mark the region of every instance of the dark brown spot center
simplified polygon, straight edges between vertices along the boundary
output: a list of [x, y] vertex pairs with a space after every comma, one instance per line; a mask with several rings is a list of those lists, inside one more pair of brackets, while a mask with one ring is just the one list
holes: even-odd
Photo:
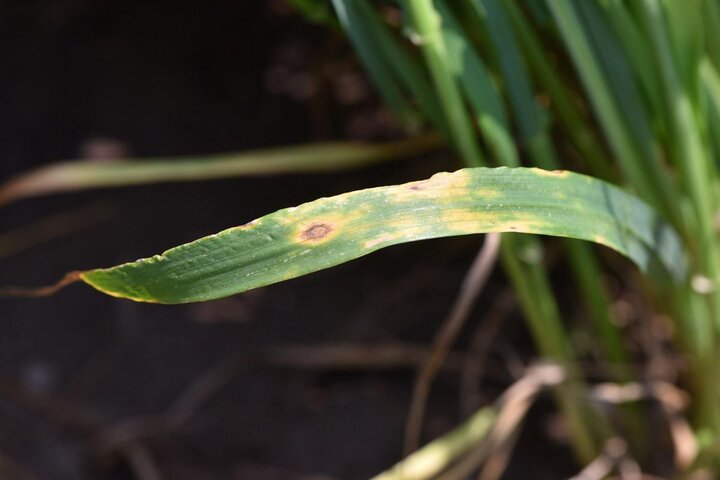
[[329, 234], [331, 230], [330, 226], [326, 224], [313, 224], [302, 233], [302, 238], [305, 240], [314, 240], [321, 239]]

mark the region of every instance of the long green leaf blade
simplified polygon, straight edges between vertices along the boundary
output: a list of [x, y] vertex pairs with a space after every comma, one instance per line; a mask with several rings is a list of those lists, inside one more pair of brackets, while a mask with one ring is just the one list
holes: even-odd
[[110, 268], [79, 272], [79, 279], [108, 294], [138, 301], [165, 303], [185, 303], [214, 299], [293, 278], [346, 262], [391, 245], [431, 238], [490, 232], [522, 232], [583, 239], [605, 245], [629, 257], [644, 271], [661, 278], [684, 279], [686, 274], [683, 249], [676, 233], [639, 199], [609, 184], [586, 176], [565, 171], [552, 172], [525, 168], [470, 168], [451, 173], [440, 173], [426, 180], [399, 185], [366, 189], [321, 199], [267, 215], [243, 226], [233, 228], [172, 249], [160, 255]]
[[198, 156], [123, 159], [101, 162], [95, 162], [83, 160], [59, 162], [24, 173], [0, 185], [0, 206], [20, 199], [55, 193], [88, 189], [171, 182], [197, 181], [242, 176], [257, 176], [278, 174], [331, 172], [367, 166], [389, 160], [411, 157], [442, 145], [440, 138], [431, 134], [388, 143], [330, 142], [232, 153]]

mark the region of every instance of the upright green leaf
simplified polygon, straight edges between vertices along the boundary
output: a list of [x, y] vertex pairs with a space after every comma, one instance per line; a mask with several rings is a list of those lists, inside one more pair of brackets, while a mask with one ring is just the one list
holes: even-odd
[[438, 9], [443, 18], [442, 31], [448, 51], [447, 60], [450, 67], [459, 80], [466, 98], [474, 111], [480, 130], [496, 160], [499, 164], [507, 166], [519, 166], [520, 163], [511, 133], [510, 123], [498, 88], [487, 69], [484, 63], [463, 31], [453, 13], [445, 1], [436, 1]]
[[404, 95], [400, 86], [387, 65], [377, 53], [381, 48], [376, 42], [375, 37], [369, 29], [362, 16], [357, 9], [356, 0], [332, 0], [339, 20], [343, 28], [347, 33], [352, 43], [374, 81], [377, 88], [388, 106], [399, 119], [408, 120], [411, 109], [407, 99]]

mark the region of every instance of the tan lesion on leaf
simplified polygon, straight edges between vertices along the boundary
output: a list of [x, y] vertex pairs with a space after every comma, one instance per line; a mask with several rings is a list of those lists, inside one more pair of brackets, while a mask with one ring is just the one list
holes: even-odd
[[401, 236], [397, 233], [385, 233], [375, 238], [367, 241], [363, 245], [364, 248], [369, 249], [373, 248], [379, 245], [397, 240]]
[[532, 169], [539, 174], [544, 176], [557, 177], [565, 177], [569, 176], [571, 172], [568, 170], [548, 170], [537, 168]]
[[294, 236], [297, 242], [313, 245], [323, 244], [335, 237], [339, 233], [341, 224], [332, 221], [328, 219], [319, 218], [308, 222], [302, 222], [297, 228]]
[[260, 219], [255, 219], [239, 226], [235, 227], [240, 230], [248, 230], [257, 227], [260, 223]]
[[444, 172], [437, 173], [428, 179], [408, 183], [402, 186], [407, 190], [414, 191], [419, 191], [449, 188], [467, 188], [470, 182], [470, 175], [468, 171], [464, 170], [460, 170], [452, 173]]
[[386, 195], [386, 202], [391, 204], [413, 202], [429, 200], [453, 202], [458, 199], [471, 197], [485, 199], [499, 198], [503, 192], [494, 188], [474, 185], [471, 173], [466, 170], [460, 170], [452, 173], [443, 172], [434, 175], [429, 179], [412, 182], [397, 186], [388, 191]]
[[608, 238], [602, 235], [594, 235], [593, 238], [593, 242], [597, 243], [598, 244], [608, 246], [612, 245], [612, 244], [608, 239]]
[[300, 237], [304, 240], [318, 241], [328, 236], [333, 230], [332, 226], [326, 223], [318, 223], [320, 222], [312, 224], [303, 230]]
[[368, 213], [359, 208], [354, 210], [339, 208], [334, 210], [326, 205], [321, 209], [316, 208], [304, 210], [298, 208], [294, 215], [289, 215], [281, 220], [282, 224], [291, 228], [293, 233], [291, 237], [294, 241], [312, 245], [319, 245], [335, 239], [339, 235], [351, 236], [357, 233], [358, 223], [368, 218]]

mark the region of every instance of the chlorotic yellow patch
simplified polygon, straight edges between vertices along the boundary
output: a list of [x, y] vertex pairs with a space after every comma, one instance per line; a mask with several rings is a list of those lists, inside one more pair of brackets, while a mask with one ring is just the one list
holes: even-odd
[[547, 170], [536, 168], [531, 169], [536, 173], [543, 176], [556, 177], [565, 177], [569, 176], [571, 172], [567, 170]]
[[395, 232], [397, 233], [385, 233], [376, 238], [364, 242], [363, 247], [367, 249], [371, 249], [380, 245], [397, 240], [397, 239], [401, 238], [402, 234]]
[[495, 220], [499, 220], [499, 214], [496, 212], [490, 212], [479, 210], [447, 210], [440, 214], [439, 220], [448, 228], [455, 232], [468, 233], [477, 233], [479, 224], [488, 224]]
[[392, 234], [395, 239], [402, 239], [409, 241], [418, 238], [425, 238], [430, 227], [432, 227], [435, 222], [434, 220], [420, 217], [409, 217], [404, 217], [392, 219], [387, 225], [388, 229], [392, 229], [394, 231]]
[[467, 190], [469, 194], [472, 177], [467, 171], [462, 170], [451, 173], [443, 172], [434, 175], [430, 178], [426, 180], [411, 182], [395, 187], [387, 193], [387, 202], [398, 202], [415, 201], [424, 198], [432, 198], [436, 199], [445, 197], [452, 198], [459, 197], [457, 189]]
[[594, 242], [599, 244], [608, 246], [612, 246], [612, 245], [608, 240], [607, 238], [601, 235], [596, 235], [592, 238]]

